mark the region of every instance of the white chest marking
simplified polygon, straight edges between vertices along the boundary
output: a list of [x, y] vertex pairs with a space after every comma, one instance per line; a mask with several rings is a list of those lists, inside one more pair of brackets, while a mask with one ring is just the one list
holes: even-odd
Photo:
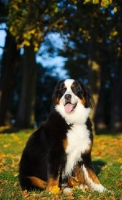
[[72, 171], [74, 167], [77, 163], [77, 162], [82, 160], [81, 155], [82, 154], [91, 147], [90, 146], [91, 141], [89, 137], [90, 133], [85, 124], [79, 125], [78, 123], [77, 125], [73, 125], [73, 127], [68, 131], [67, 135], [68, 145], [65, 152], [66, 152], [67, 156], [67, 160], [65, 168], [63, 174], [63, 178], [68, 175], [71, 175]]

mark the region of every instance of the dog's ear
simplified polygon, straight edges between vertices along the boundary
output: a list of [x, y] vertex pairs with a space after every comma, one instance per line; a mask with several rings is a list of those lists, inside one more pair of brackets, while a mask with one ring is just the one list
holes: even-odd
[[56, 92], [58, 91], [58, 87], [56, 86], [54, 89], [52, 96], [52, 97], [53, 103], [56, 97]]
[[56, 103], [56, 99], [60, 98], [60, 93], [61, 85], [64, 81], [65, 80], [60, 80], [62, 81], [59, 81], [54, 89], [52, 96], [52, 100], [53, 102], [51, 108], [52, 109], [53, 109]]
[[59, 81], [54, 89], [52, 97], [53, 102], [57, 96], [58, 91], [60, 90], [60, 86], [62, 81]]
[[94, 102], [91, 90], [87, 87], [85, 85], [84, 89], [85, 88], [84, 92], [85, 91], [84, 93], [86, 101], [86, 107], [91, 107], [92, 109]]
[[56, 93], [57, 88], [55, 86], [55, 88], [52, 95], [52, 101], [51, 110], [53, 110], [55, 106]]
[[94, 102], [93, 98], [92, 93], [89, 88], [80, 81], [77, 82], [80, 84], [80, 85], [83, 92], [83, 97], [85, 98], [86, 104], [85, 102], [85, 107], [88, 108], [88, 107], [92, 108], [94, 104]]

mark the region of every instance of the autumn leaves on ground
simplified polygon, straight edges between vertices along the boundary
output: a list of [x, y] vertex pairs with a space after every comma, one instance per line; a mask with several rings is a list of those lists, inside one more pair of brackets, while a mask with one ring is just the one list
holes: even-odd
[[96, 135], [94, 139], [94, 144], [92, 154], [93, 164], [96, 172], [103, 185], [108, 189], [113, 192], [99, 194], [98, 192], [94, 192], [89, 190], [85, 191], [81, 191], [77, 189], [73, 188], [73, 193], [68, 196], [62, 194], [58, 195], [51, 195], [44, 192], [34, 191], [32, 192], [22, 191], [19, 185], [18, 178], [18, 165], [21, 153], [27, 140], [29, 136], [33, 131], [32, 130], [16, 131], [9, 130], [5, 129], [0, 129], [0, 140], [0, 200], [25, 200], [23, 199], [31, 200], [37, 200], [41, 199], [44, 200], [49, 199], [56, 200], [73, 199], [90, 200], [94, 199], [117, 200], [122, 199], [122, 133], [116, 134], [106, 134]]

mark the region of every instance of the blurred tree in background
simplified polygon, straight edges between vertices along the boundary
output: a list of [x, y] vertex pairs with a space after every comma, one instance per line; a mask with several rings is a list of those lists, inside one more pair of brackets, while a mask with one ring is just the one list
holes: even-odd
[[[12, 0], [8, 1], [1, 1], [2, 11], [0, 15], [0, 22], [7, 24], [6, 30], [7, 32], [6, 41], [1, 62], [1, 84], [0, 88], [1, 92], [0, 125], [6, 125], [10, 124], [12, 114], [16, 122], [15, 125], [22, 128], [28, 128], [34, 126], [35, 121], [39, 123], [41, 120], [45, 119], [50, 109], [52, 92], [59, 78], [64, 78], [57, 75], [53, 75], [54, 66], [50, 69], [36, 63], [36, 56], [39, 51], [42, 44], [46, 45], [45, 40], [47, 35], [59, 33], [64, 44], [63, 48], [55, 49], [55, 45], [48, 41], [47, 51], [54, 57], [58, 55], [67, 58], [64, 67], [67, 71], [69, 77], [82, 80], [85, 83], [91, 88], [94, 97], [95, 105], [92, 113], [92, 117], [95, 123], [95, 127], [98, 129], [110, 129], [114, 131], [122, 130], [122, 81], [121, 77], [122, 71], [122, 33], [122, 28], [121, 24], [122, 18], [122, 4], [121, 0], [112, 1], [110, 0], [87, 0], [83, 1], [79, 0], [60, 0], [56, 1], [50, 0], [32, 0], [31, 2], [27, 0]], [[20, 49], [24, 49], [23, 55], [20, 55]], [[42, 57], [43, 52], [37, 55]]]
[[[10, 32], [8, 28], [7, 27], [4, 29], [6, 32], [5, 45], [3, 48], [3, 53], [1, 63], [1, 67], [0, 86], [0, 125], [10, 125], [11, 111], [11, 106], [13, 93], [14, 87], [14, 82], [17, 68], [19, 60], [19, 49], [17, 49], [15, 38]], [[7, 4], [8, 6], [8, 1], [0, 1], [0, 24], [9, 22], [8, 21], [8, 9]], [[3, 30], [3, 29], [4, 28], [0, 29]]]

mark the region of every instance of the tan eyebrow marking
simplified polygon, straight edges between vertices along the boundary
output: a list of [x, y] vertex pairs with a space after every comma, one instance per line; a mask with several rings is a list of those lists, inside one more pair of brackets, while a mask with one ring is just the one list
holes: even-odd
[[75, 86], [74, 82], [71, 86], [71, 88], [74, 88]]
[[65, 84], [63, 87], [65, 90], [67, 88]]

